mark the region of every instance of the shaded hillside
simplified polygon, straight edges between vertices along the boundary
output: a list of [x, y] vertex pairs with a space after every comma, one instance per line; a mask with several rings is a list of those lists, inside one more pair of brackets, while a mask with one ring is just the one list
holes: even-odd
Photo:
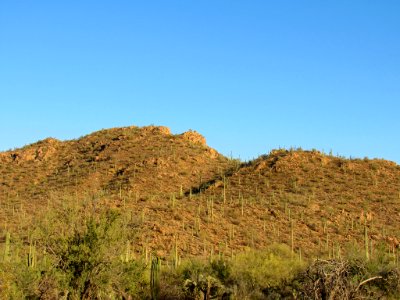
[[167, 128], [150, 126], [142, 128], [132, 127], [102, 130], [76, 140], [63, 142], [49, 139], [12, 151], [1, 153], [0, 182], [1, 211], [3, 218], [3, 228], [11, 225], [28, 228], [35, 228], [36, 220], [27, 221], [28, 217], [40, 212], [42, 208], [58, 210], [61, 204], [96, 210], [97, 205], [117, 207], [130, 215], [130, 224], [138, 233], [135, 239], [129, 242], [134, 252], [145, 254], [154, 251], [164, 259], [177, 252], [182, 256], [191, 255], [206, 256], [219, 254], [230, 255], [250, 248], [261, 249], [275, 242], [287, 244], [296, 255], [311, 256], [340, 256], [349, 244], [363, 245], [366, 230], [370, 254], [380, 245], [394, 252], [400, 238], [400, 166], [386, 160], [348, 159], [326, 155], [316, 151], [290, 150], [276, 150], [253, 161], [242, 164], [226, 158], [207, 146], [203, 137], [195, 132], [189, 132], [179, 135], [171, 135]]

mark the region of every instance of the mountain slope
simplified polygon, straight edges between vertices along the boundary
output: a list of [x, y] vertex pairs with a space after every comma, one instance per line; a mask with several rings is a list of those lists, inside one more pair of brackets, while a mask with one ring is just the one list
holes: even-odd
[[[316, 151], [290, 150], [276, 150], [244, 165], [236, 171], [219, 180], [213, 181], [209, 188], [205, 191], [205, 195], [212, 196], [240, 206], [240, 214], [230, 220], [242, 223], [249, 230], [254, 230], [254, 237], [260, 239], [260, 244], [276, 241], [291, 244], [294, 233], [294, 248], [322, 252], [347, 243], [357, 242], [362, 243], [365, 226], [374, 243], [388, 242], [399, 247], [400, 205], [400, 166], [390, 161], [372, 159], [347, 159], [326, 155]], [[264, 237], [264, 232], [270, 236]]]
[[51, 195], [56, 194], [62, 195], [73, 194], [77, 197], [95, 196], [99, 194], [118, 195], [123, 194], [136, 199], [145, 199], [149, 197], [168, 197], [173, 193], [178, 193], [181, 189], [186, 191], [193, 187], [198, 186], [200, 181], [209, 180], [226, 169], [230, 163], [228, 159], [206, 145], [204, 137], [192, 130], [179, 135], [172, 135], [166, 127], [149, 126], [141, 128], [133, 127], [117, 128], [99, 131], [75, 140], [62, 142], [55, 139], [49, 138], [16, 150], [0, 153], [0, 200], [12, 199], [30, 204], [46, 203]]
[[275, 242], [289, 244], [293, 252], [307, 256], [324, 255], [340, 255], [349, 244], [355, 243], [362, 247], [367, 229], [371, 249], [381, 244], [392, 249], [400, 243], [400, 166], [386, 160], [348, 159], [326, 155], [317, 151], [289, 150], [276, 150], [253, 161], [244, 163], [228, 159], [206, 145], [203, 137], [197, 133], [190, 131], [180, 135], [171, 135], [168, 128], [150, 126], [141, 128], [131, 127], [102, 130], [75, 140], [63, 142], [53, 139], [47, 139], [20, 149], [0, 153], [0, 203], [3, 228], [14, 226], [21, 228], [23, 223], [34, 229], [36, 222], [34, 216], [63, 205], [83, 205], [83, 209], [96, 208], [98, 204], [115, 207], [129, 213], [138, 235], [132, 246], [137, 253], [156, 251], [161, 257], [167, 257], [178, 248], [180, 255], [228, 255], [251, 248], [263, 248]]

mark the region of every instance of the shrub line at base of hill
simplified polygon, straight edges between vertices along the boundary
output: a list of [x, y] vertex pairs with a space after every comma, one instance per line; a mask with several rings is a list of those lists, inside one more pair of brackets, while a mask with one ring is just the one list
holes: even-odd
[[0, 299], [7, 299], [268, 299], [400, 299], [400, 273], [397, 260], [384, 251], [376, 250], [374, 257], [366, 258], [356, 246], [350, 248], [339, 258], [302, 258], [294, 254], [289, 246], [282, 244], [273, 244], [262, 250], [249, 249], [230, 257], [219, 255], [208, 257], [190, 257], [179, 259], [172, 253], [170, 258], [161, 259], [154, 253], [139, 255], [132, 250], [136, 232], [135, 227], [129, 215], [116, 210], [106, 209], [95, 211], [66, 207], [50, 212], [32, 228], [28, 235], [23, 236], [12, 232], [6, 232], [1, 248], [0, 271]]

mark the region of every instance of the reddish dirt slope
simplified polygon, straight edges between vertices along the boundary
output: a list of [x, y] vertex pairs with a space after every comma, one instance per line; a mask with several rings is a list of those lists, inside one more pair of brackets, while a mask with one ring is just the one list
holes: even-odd
[[102, 130], [75, 140], [63, 142], [50, 138], [17, 150], [0, 153], [0, 205], [3, 228], [10, 225], [20, 226], [22, 221], [44, 208], [51, 208], [53, 203], [78, 202], [87, 205], [104, 204], [129, 212], [139, 234], [133, 243], [137, 252], [154, 250], [162, 256], [169, 256], [176, 245], [181, 255], [207, 255], [221, 253], [227, 255], [249, 248], [262, 248], [274, 242], [286, 243], [292, 246], [294, 253], [305, 255], [340, 255], [348, 243], [362, 244], [366, 227], [373, 250], [380, 242], [389, 248], [398, 245], [400, 238], [400, 166], [386, 160], [348, 159], [326, 155], [316, 151], [290, 150], [277, 150], [248, 163], [243, 163], [228, 159], [206, 145], [204, 137], [192, 131], [179, 135], [172, 135], [166, 127], [149, 126], [143, 128], [131, 127]]

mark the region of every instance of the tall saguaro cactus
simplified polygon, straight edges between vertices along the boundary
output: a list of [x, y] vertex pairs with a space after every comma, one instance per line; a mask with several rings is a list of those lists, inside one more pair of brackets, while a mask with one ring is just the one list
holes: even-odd
[[368, 244], [369, 240], [368, 235], [368, 231], [366, 223], [365, 222], [364, 229], [364, 238], [365, 250], [365, 254], [366, 260], [369, 260], [370, 259], [369, 250], [369, 246]]
[[11, 240], [11, 236], [9, 232], [6, 233], [5, 242], [4, 257], [4, 261], [9, 261], [10, 259], [10, 248]]
[[29, 248], [29, 252], [27, 256], [27, 263], [28, 267], [33, 268], [36, 266], [36, 248], [34, 243], [32, 242], [31, 241]]
[[160, 260], [158, 257], [154, 257], [152, 261], [151, 268], [150, 278], [151, 298], [153, 300], [157, 300], [158, 298], [159, 293], [160, 289], [159, 275], [160, 271]]

